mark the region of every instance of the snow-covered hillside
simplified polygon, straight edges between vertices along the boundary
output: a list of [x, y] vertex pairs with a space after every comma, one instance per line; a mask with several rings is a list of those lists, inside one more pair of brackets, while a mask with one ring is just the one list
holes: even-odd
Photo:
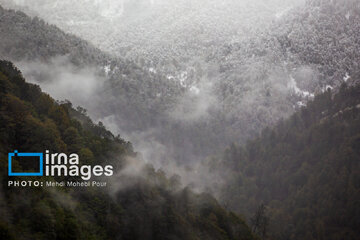
[[[118, 1], [72, 0], [53, 1], [35, 0], [31, 1], [0, 0], [3, 6], [21, 9], [33, 16], [37, 15], [54, 24], [91, 42], [103, 50], [135, 63], [140, 69], [123, 67], [123, 72], [118, 72], [116, 64], [106, 63], [101, 66], [111, 83], [101, 99], [103, 121], [121, 133], [125, 134], [153, 160], [158, 158], [169, 159], [169, 154], [180, 162], [191, 161], [217, 151], [232, 142], [243, 142], [257, 135], [263, 127], [271, 125], [302, 107], [319, 92], [340, 86], [344, 82], [351, 84], [358, 68], [359, 58], [359, 5], [357, 0], [331, 1], [309, 0], [305, 5], [303, 1], [273, 0], [269, 1], [227, 0], [166, 0], [161, 1], [139, 0]], [[139, 115], [126, 119], [134, 109], [139, 110]], [[122, 98], [127, 95], [133, 104], [127, 106]], [[143, 74], [136, 75], [137, 70]]]
[[[28, 1], [20, 0], [1, 0], [8, 4], [13, 2], [32, 15], [37, 15], [67, 31], [75, 34], [93, 43], [103, 50], [131, 58], [142, 58], [155, 64], [159, 61], [163, 63], [177, 57], [191, 58], [207, 51], [221, 42], [227, 42], [240, 38], [268, 25], [274, 19], [291, 6], [302, 1], [296, 0], [287, 1], [283, 0], [260, 1], [238, 0], [140, 0], [55, 0], [51, 1], [37, 0]], [[180, 59], [185, 62], [190, 59]]]

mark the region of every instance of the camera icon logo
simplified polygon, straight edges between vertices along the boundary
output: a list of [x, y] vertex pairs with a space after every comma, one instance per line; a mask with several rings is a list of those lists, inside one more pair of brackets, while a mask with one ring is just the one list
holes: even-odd
[[[9, 153], [8, 156], [8, 176], [43, 176], [43, 153], [19, 153], [16, 149], [13, 153]], [[20, 158], [20, 160], [24, 158], [38, 158], [39, 164], [39, 171], [33, 172], [13, 172], [12, 166], [12, 162], [13, 158]]]

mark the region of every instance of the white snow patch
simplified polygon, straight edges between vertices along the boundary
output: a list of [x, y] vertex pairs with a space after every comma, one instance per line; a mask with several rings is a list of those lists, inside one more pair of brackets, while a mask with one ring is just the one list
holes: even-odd
[[314, 94], [307, 91], [304, 91], [299, 88], [298, 88], [297, 84], [295, 80], [292, 76], [290, 76], [290, 80], [287, 85], [289, 89], [292, 89], [295, 93], [296, 94], [302, 97], [308, 97], [313, 98], [314, 96]]
[[151, 67], [150, 69], [149, 67], [149, 72], [153, 73], [157, 73], [156, 69], [155, 69]]
[[332, 90], [333, 90], [333, 87], [330, 85], [325, 85], [327, 86], [323, 87], [322, 92], [325, 92], [329, 90], [329, 89]]
[[187, 79], [187, 72], [185, 71], [182, 72], [176, 75], [176, 77], [172, 75], [168, 75], [166, 76], [168, 80], [172, 80], [179, 81], [180, 85], [185, 88], [187, 87], [186, 81]]
[[299, 101], [296, 103], [298, 107], [306, 107], [307, 106], [306, 103], [303, 102], [303, 101]]
[[350, 76], [348, 72], [346, 72], [345, 76], [343, 78], [344, 82], [347, 82], [350, 78]]
[[184, 71], [180, 73], [179, 80], [182, 87], [187, 87], [186, 83], [187, 77], [187, 73], [188, 72]]
[[110, 65], [107, 65], [103, 67], [104, 71], [106, 75], [107, 77], [108, 75], [111, 70]]
[[171, 80], [175, 79], [174, 76], [170, 75], [168, 75], [166, 76], [168, 80]]

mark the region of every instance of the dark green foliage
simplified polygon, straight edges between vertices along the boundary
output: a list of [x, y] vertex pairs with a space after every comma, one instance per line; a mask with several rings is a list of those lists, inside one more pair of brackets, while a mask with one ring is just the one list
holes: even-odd
[[[16, 149], [22, 152], [43, 151], [47, 149], [54, 152], [79, 153], [81, 164], [98, 164], [111, 163], [118, 173], [127, 162], [138, 161], [130, 143], [112, 135], [101, 123], [97, 125], [93, 123], [82, 108], [75, 110], [70, 102], [56, 102], [50, 97], [42, 92], [38, 86], [26, 83], [21, 74], [10, 62], [0, 61], [0, 178], [0, 239], [54, 239], [59, 240], [84, 239], [140, 239], [175, 239], [254, 239], [248, 227], [239, 217], [225, 210], [210, 195], [196, 194], [186, 188], [182, 190], [177, 175], [168, 180], [163, 172], [154, 170], [152, 166], [146, 166], [141, 175], [109, 182], [112, 186], [105, 188], [12, 188], [7, 186], [7, 180], [26, 180], [25, 177], [7, 177], [7, 153]], [[14, 167], [22, 167], [13, 159]], [[41, 177], [41, 180], [51, 180], [51, 177]], [[66, 180], [62, 176], [57, 180]], [[121, 184], [127, 185], [121, 189]], [[126, 160], [126, 156], [133, 158]]]
[[314, 101], [308, 103], [307, 107], [303, 108], [289, 119], [281, 122], [273, 129], [265, 129], [261, 137], [249, 142], [243, 147], [233, 146], [226, 151], [219, 161], [212, 162], [212, 166], [228, 173], [229, 179], [228, 185], [224, 188], [221, 196], [233, 210], [244, 213], [250, 218], [256, 211], [257, 206], [262, 202], [266, 205], [270, 223], [269, 233], [273, 239], [356, 239], [360, 236], [359, 227], [360, 214], [359, 209], [360, 190], [359, 185], [360, 161], [360, 86], [346, 88], [343, 84], [338, 93], [334, 94], [328, 91], [315, 97]]

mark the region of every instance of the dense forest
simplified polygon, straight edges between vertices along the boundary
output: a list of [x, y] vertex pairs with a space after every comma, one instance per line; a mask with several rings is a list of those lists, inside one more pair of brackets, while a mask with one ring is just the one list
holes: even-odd
[[[207, 194], [196, 194], [188, 189], [182, 189], [177, 176], [167, 179], [162, 171], [155, 171], [151, 165], [144, 165], [137, 175], [126, 176], [120, 172], [128, 165], [140, 162], [132, 148], [131, 144], [107, 131], [101, 123], [95, 124], [86, 116], [83, 108], [73, 109], [71, 102], [56, 102], [47, 94], [43, 93], [37, 85], [26, 83], [21, 73], [11, 62], [0, 61], [0, 174], [1, 185], [0, 192], [0, 239], [161, 239], [255, 239], [242, 219], [220, 207], [214, 198]], [[108, 188], [48, 188], [37, 187], [15, 188], [7, 187], [7, 180], [26, 180], [26, 177], [7, 177], [7, 152], [12, 152], [15, 148], [25, 153], [45, 149], [57, 152], [69, 153], [74, 152], [80, 154], [81, 164], [90, 163], [113, 163], [118, 174]], [[39, 177], [39, 180], [51, 180], [53, 177]], [[16, 166], [22, 167], [14, 160]]]
[[[99, 101], [90, 103], [99, 111], [93, 113], [93, 117], [104, 116], [117, 113], [122, 122], [118, 124], [120, 128], [124, 128], [128, 130], [136, 130], [154, 124], [156, 113], [165, 108], [174, 101], [170, 100], [181, 93], [180, 84], [169, 81], [166, 77], [158, 74], [153, 74], [131, 61], [118, 57], [114, 57], [101, 51], [88, 42], [81, 39], [72, 34], [65, 33], [55, 26], [49, 24], [37, 17], [30, 17], [20, 11], [5, 9], [0, 6], [0, 32], [1, 36], [0, 45], [0, 57], [8, 59], [21, 65], [36, 62], [38, 68], [29, 70], [28, 75], [40, 82], [52, 81], [50, 74], [56, 63], [58, 69], [70, 63], [75, 72], [90, 68], [94, 69], [94, 78], [105, 82], [96, 93], [102, 97]], [[59, 57], [64, 57], [66, 61], [60, 62], [55, 60]], [[120, 107], [121, 111], [113, 112]], [[143, 118], [137, 118], [143, 114]]]
[[[322, 92], [326, 86], [339, 87], [344, 80], [351, 82], [359, 61], [359, 0], [329, 0], [285, 1], [277, 0], [263, 1], [230, 0], [220, 4], [218, 0], [139, 1], [107, 1], [101, 4], [96, 1], [88, 1], [81, 7], [82, 2], [73, 0], [45, 2], [40, 0], [35, 0], [31, 3], [5, 0], [18, 3], [12, 6], [34, 16], [39, 16], [67, 32], [75, 33], [105, 51], [131, 62], [131, 67], [119, 74], [112, 75], [114, 69], [123, 69], [122, 64], [112, 63], [110, 69], [111, 83], [101, 95], [104, 102], [99, 106], [106, 106], [99, 115], [105, 116], [114, 115], [113, 119], [123, 132], [139, 131], [142, 138], [154, 139], [168, 150], [167, 154], [179, 163], [201, 158], [222, 149], [233, 142], [243, 142], [257, 135], [263, 127], [274, 125], [280, 118], [286, 118], [316, 94]], [[16, 21], [5, 24], [16, 25], [17, 17], [12, 17]], [[116, 106], [120, 106], [123, 110], [118, 112]], [[17, 48], [23, 48], [23, 44], [17, 44]], [[43, 27], [41, 32], [46, 33], [47, 29]], [[26, 31], [21, 34], [27, 38]], [[105, 60], [102, 66], [108, 66]]]
[[[360, 0], [135, 0], [62, 0], [44, 1], [0, 0], [0, 61], [0, 80], [0, 239], [200, 239], [354, 240], [360, 237], [360, 64]], [[17, 149], [24, 152], [45, 149], [56, 152], [78, 153], [83, 164], [113, 164], [116, 171], [107, 188], [53, 188], [7, 188], [7, 153]], [[59, 180], [68, 179], [46, 177], [41, 179]], [[15, 160], [15, 167], [21, 170], [21, 164]]]
[[268, 128], [262, 131], [261, 137], [240, 146], [234, 144], [225, 151], [221, 156], [213, 158], [206, 163], [213, 170], [228, 180], [219, 195], [223, 202], [230, 208], [246, 214], [251, 224], [255, 214], [262, 206], [264, 209], [258, 218], [267, 219], [268, 235], [273, 239], [358, 239], [360, 233], [358, 229], [360, 216], [359, 208], [360, 192], [360, 161], [360, 85], [348, 87], [344, 83], [338, 92], [334, 93], [329, 89], [324, 93], [317, 96], [303, 108], [286, 120], [280, 121], [275, 128]]
[[[79, 96], [62, 94], [60, 99], [67, 98], [87, 108], [94, 119], [102, 119], [105, 125], [117, 126], [112, 130], [126, 135], [144, 154], [146, 158], [158, 166], [164, 166], [170, 162], [182, 165], [192, 163], [223, 149], [233, 142], [243, 143], [259, 134], [264, 127], [275, 125], [279, 119], [286, 118], [327, 86], [338, 88], [345, 80], [350, 86], [355, 80], [353, 76], [359, 63], [359, 2], [354, 0], [338, 1], [322, 1], [310, 0], [290, 8], [286, 4], [268, 9], [266, 1], [252, 4], [248, 13], [241, 6], [247, 3], [233, 1], [228, 5], [222, 5], [215, 9], [210, 7], [215, 1], [199, 1], [188, 7], [186, 0], [155, 7], [148, 15], [138, 14], [135, 22], [121, 25], [129, 34], [118, 34], [123, 41], [104, 36], [115, 44], [123, 45], [129, 44], [133, 47], [120, 46], [108, 49], [115, 57], [101, 51], [89, 43], [46, 23], [38, 17], [30, 17], [19, 11], [1, 9], [0, 31], [3, 37], [0, 42], [0, 53], [4, 58], [14, 60], [27, 77], [37, 80], [40, 84], [53, 81], [52, 74], [55, 63], [31, 67], [32, 62], [44, 59], [48, 62], [57, 56], [69, 55], [69, 61], [78, 67], [95, 66], [96, 74], [95, 78], [104, 84], [97, 88], [90, 103], [86, 97], [79, 103], [72, 99]], [[33, 6], [26, 4], [24, 11], [35, 16], [36, 11], [49, 22], [55, 22], [63, 29], [79, 29], [80, 36], [99, 36], [99, 26], [80, 30], [83, 21], [103, 25], [107, 29], [112, 29], [111, 21], [106, 24], [96, 18], [87, 18], [83, 8], [75, 14], [71, 1], [56, 1], [58, 7], [40, 2]], [[266, 25], [248, 27], [231, 14], [232, 6], [242, 10], [235, 15], [249, 16], [250, 22], [266, 22]], [[131, 33], [140, 31], [147, 35], [161, 32], [165, 37], [148, 38]], [[176, 20], [176, 25], [161, 24], [183, 14], [187, 16]], [[196, 10], [201, 2], [206, 2], [206, 6], [199, 14]], [[167, 11], [159, 11], [165, 6], [171, 6], [172, 18]], [[124, 15], [115, 21], [127, 20], [129, 12]], [[155, 32], [149, 25], [154, 21], [158, 27]], [[71, 19], [76, 26], [64, 27]], [[192, 39], [194, 33], [201, 37]], [[88, 37], [89, 42], [98, 41]], [[147, 1], [136, 1], [140, 5]], [[217, 22], [213, 16], [223, 20]], [[141, 7], [142, 11], [146, 11], [147, 7]], [[141, 53], [134, 54], [137, 48]], [[142, 44], [147, 38], [150, 42]], [[155, 142], [150, 147], [148, 142]]]

